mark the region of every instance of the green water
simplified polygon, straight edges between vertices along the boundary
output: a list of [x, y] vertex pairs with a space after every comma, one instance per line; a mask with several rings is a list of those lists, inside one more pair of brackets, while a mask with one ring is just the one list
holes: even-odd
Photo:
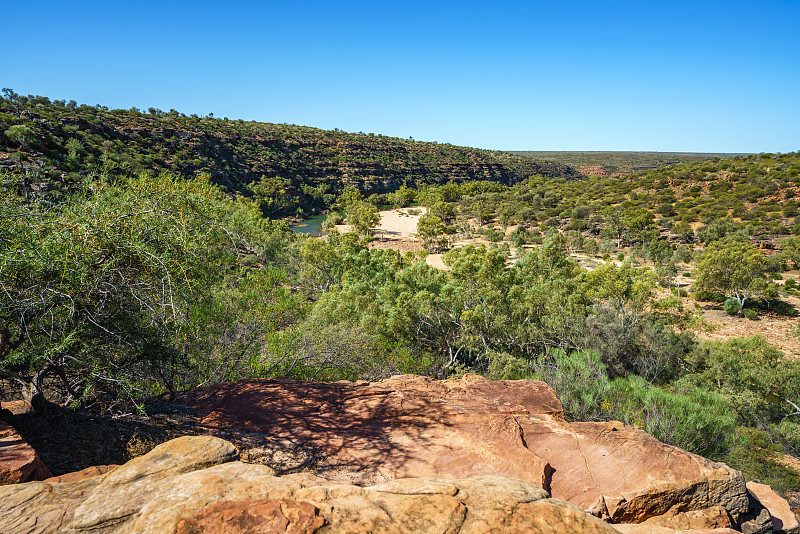
[[290, 227], [294, 233], [298, 233], [309, 234], [313, 236], [320, 236], [325, 235], [325, 231], [321, 227], [326, 218], [326, 215], [318, 215], [307, 219], [300, 223], [290, 224]]
[[[322, 236], [327, 233], [321, 227], [328, 215], [318, 215], [309, 218], [300, 223], [290, 224], [291, 230], [295, 233], [309, 234], [312, 236]], [[390, 204], [386, 204], [381, 207], [381, 210], [390, 210], [394, 207]], [[409, 207], [417, 207], [421, 205], [415, 202], [409, 205]]]

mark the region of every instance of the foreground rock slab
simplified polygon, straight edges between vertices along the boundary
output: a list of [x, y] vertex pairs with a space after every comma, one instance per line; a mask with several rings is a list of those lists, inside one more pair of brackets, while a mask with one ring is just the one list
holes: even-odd
[[773, 531], [789, 534], [800, 534], [800, 523], [794, 513], [791, 509], [788, 502], [773, 491], [770, 486], [754, 482], [747, 482], [747, 488], [750, 492], [768, 511], [770, 515]]
[[552, 493], [614, 523], [637, 523], [652, 517], [669, 513], [697, 511], [719, 506], [735, 517], [748, 511], [749, 506], [744, 479], [739, 472], [726, 466], [662, 443], [643, 431], [617, 422], [597, 423], [565, 423], [561, 418], [538, 417], [520, 422], [529, 448], [552, 465], [555, 471], [551, 481]]
[[198, 389], [182, 395], [179, 401], [195, 409], [211, 432], [264, 433], [297, 445], [311, 444], [320, 450], [322, 458], [313, 466], [318, 475], [345, 482], [368, 485], [408, 477], [464, 477], [488, 475], [517, 478], [541, 487], [591, 513], [612, 522], [641, 522], [652, 517], [721, 507], [735, 519], [748, 510], [749, 502], [744, 480], [739, 472], [655, 440], [643, 431], [617, 423], [569, 423], [564, 420], [562, 406], [554, 391], [541, 381], [492, 381], [473, 375], [442, 381], [404, 374], [377, 383], [324, 383], [272, 380], [248, 380]]
[[240, 463], [233, 445], [214, 437], [182, 437], [160, 445], [151, 452], [109, 472], [74, 482], [34, 482], [0, 487], [0, 533], [47, 533], [51, 532], [100, 533], [265, 533], [273, 532], [310, 533], [452, 533], [473, 534], [493, 532], [547, 534], [564, 533], [615, 534], [618, 530], [561, 499], [552, 499], [545, 490], [524, 481], [493, 476], [482, 476], [458, 479], [408, 478], [366, 487], [337, 483], [305, 473], [278, 477], [267, 466]]
[[14, 428], [0, 420], [0, 486], [7, 484], [14, 484], [31, 480], [41, 480], [52, 476], [49, 470], [33, 449]]

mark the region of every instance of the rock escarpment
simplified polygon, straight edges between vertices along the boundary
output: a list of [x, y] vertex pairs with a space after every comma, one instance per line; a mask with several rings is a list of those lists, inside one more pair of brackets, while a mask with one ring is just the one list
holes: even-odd
[[177, 438], [107, 473], [75, 482], [33, 482], [0, 488], [0, 532], [19, 533], [71, 532], [160, 534], [165, 533], [314, 533], [414, 533], [457, 532], [461, 534], [499, 532], [614, 534], [614, 528], [561, 499], [553, 499], [541, 488], [522, 481], [489, 476], [457, 479], [415, 478], [398, 480], [367, 487], [339, 483], [304, 473], [277, 477], [269, 467], [238, 462], [236, 448], [221, 439], [206, 436]]
[[208, 427], [219, 432], [232, 429], [254, 433], [261, 432], [290, 441], [315, 444], [323, 457], [315, 466], [317, 474], [332, 479], [365, 484], [410, 477], [442, 476], [455, 477], [490, 475], [517, 478], [543, 488], [593, 514], [611, 522], [636, 523], [671, 512], [687, 512], [721, 506], [735, 519], [748, 511], [749, 501], [744, 479], [738, 471], [660, 442], [640, 430], [617, 423], [570, 423], [564, 420], [561, 403], [550, 386], [536, 380], [492, 381], [474, 375], [443, 381], [403, 374], [377, 383], [323, 383], [265, 380], [251, 380], [199, 389], [185, 394], [180, 400], [196, 409]]

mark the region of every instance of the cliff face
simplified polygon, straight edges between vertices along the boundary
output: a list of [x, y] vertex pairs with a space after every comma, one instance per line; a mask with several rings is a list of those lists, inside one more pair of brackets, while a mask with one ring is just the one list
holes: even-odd
[[354, 185], [367, 194], [391, 192], [402, 184], [443, 183], [448, 181], [489, 180], [509, 184], [535, 174], [553, 177], [578, 178], [580, 174], [568, 165], [535, 161], [529, 157], [500, 152], [394, 138], [380, 135], [323, 130], [307, 127], [211, 118], [187, 117], [175, 112], [166, 113], [155, 110], [147, 114], [130, 110], [110, 110], [100, 107], [55, 105], [47, 99], [30, 100], [23, 102], [0, 98], [0, 169], [17, 169], [52, 180], [68, 179], [92, 172], [123, 174], [144, 170], [167, 171], [188, 175], [204, 172], [230, 191], [247, 191], [248, 185], [264, 178], [280, 178], [284, 193], [297, 197], [301, 207], [324, 203], [323, 195], [335, 195], [346, 185]]

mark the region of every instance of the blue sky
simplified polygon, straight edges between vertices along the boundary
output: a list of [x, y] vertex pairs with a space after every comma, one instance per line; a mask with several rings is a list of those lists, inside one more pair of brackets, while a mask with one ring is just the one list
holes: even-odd
[[786, 152], [800, 150], [800, 0], [745, 2], [601, 2], [597, 1], [525, 2], [287, 2], [117, 2], [31, 2], [3, 5], [3, 52], [0, 61], [0, 85], [19, 92], [118, 108], [172, 108], [187, 113], [376, 133], [485, 148], [513, 150], [640, 150], [722, 152]]

